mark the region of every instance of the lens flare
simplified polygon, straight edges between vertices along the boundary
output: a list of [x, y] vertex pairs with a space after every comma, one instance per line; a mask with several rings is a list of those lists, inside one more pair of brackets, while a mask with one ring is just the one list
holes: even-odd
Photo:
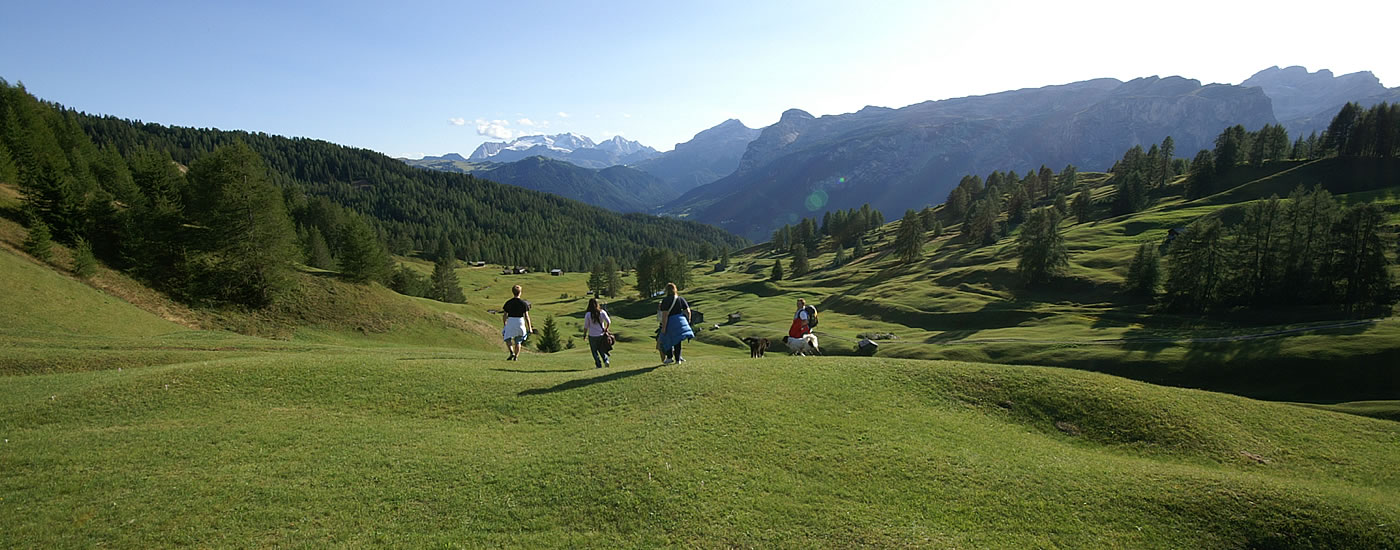
[[828, 202], [829, 197], [825, 191], [819, 189], [809, 194], [805, 200], [805, 205], [808, 210], [814, 212], [825, 207]]

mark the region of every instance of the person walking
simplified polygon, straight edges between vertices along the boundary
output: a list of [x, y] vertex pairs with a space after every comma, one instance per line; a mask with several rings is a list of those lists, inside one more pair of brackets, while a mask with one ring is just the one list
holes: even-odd
[[807, 306], [804, 299], [799, 298], [797, 301], [797, 310], [794, 315], [788, 336], [792, 338], [799, 338], [811, 332], [816, 316], [816, 311], [814, 307]]
[[691, 311], [686, 300], [678, 295], [678, 289], [674, 283], [667, 283], [666, 288], [667, 296], [658, 304], [658, 309], [661, 319], [658, 342], [663, 354], [663, 364], [680, 363], [685, 361], [682, 357], [681, 343], [685, 340], [694, 338], [694, 333], [690, 323]]
[[512, 286], [513, 297], [503, 305], [503, 338], [510, 353], [508, 360], [517, 360], [521, 350], [522, 344], [533, 330], [529, 314], [531, 304], [521, 298], [522, 288], [519, 284]]
[[610, 356], [611, 346], [608, 341], [609, 337], [608, 332], [610, 325], [610, 318], [606, 312], [602, 310], [597, 298], [590, 298], [584, 316], [584, 322], [587, 332], [589, 346], [596, 368], [602, 368], [610, 365]]

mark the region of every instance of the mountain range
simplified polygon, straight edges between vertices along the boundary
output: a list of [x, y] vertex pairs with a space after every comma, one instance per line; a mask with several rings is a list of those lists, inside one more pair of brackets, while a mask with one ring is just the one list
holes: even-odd
[[617, 135], [598, 144], [588, 137], [570, 133], [522, 136], [509, 142], [484, 142], [465, 160], [471, 162], [487, 162], [508, 163], [535, 156], [566, 161], [582, 167], [600, 169], [618, 165], [630, 164], [657, 157], [661, 153], [650, 147]]
[[[1312, 72], [1297, 66], [1261, 70], [1240, 84], [1207, 84], [1181, 77], [1148, 77], [1131, 80], [1101, 79], [915, 104], [898, 109], [870, 106], [853, 113], [815, 117], [799, 108], [785, 111], [775, 124], [755, 130], [730, 119], [663, 153], [616, 137], [600, 146], [578, 135], [529, 136], [507, 143], [485, 143], [468, 158], [453, 154], [407, 162], [432, 169], [468, 172], [622, 211], [647, 210], [716, 225], [752, 239], [764, 239], [774, 227], [829, 210], [852, 208], [867, 203], [892, 217], [909, 208], [941, 203], [961, 176], [1001, 170], [1031, 170], [1043, 165], [1057, 171], [1070, 163], [1082, 170], [1107, 170], [1126, 147], [1151, 145], [1173, 136], [1177, 156], [1189, 158], [1199, 149], [1209, 149], [1222, 129], [1239, 123], [1252, 130], [1266, 124], [1283, 123], [1292, 138], [1323, 131], [1341, 105], [1352, 100], [1367, 106], [1383, 101], [1400, 101], [1400, 88], [1385, 88], [1371, 72], [1336, 75], [1326, 69]], [[634, 170], [589, 174], [540, 162], [511, 170], [483, 162], [508, 163], [536, 154], [598, 171], [612, 164], [629, 164]], [[654, 176], [659, 182], [639, 177], [636, 170]]]
[[1281, 69], [1276, 66], [1259, 72], [1242, 82], [1241, 86], [1260, 86], [1272, 101], [1276, 118], [1287, 129], [1291, 136], [1306, 136], [1311, 133], [1324, 131], [1341, 106], [1348, 102], [1358, 102], [1365, 108], [1381, 102], [1400, 102], [1400, 87], [1386, 89], [1373, 73], [1365, 71], [1336, 76], [1326, 68], [1310, 73], [1304, 67], [1292, 66]]

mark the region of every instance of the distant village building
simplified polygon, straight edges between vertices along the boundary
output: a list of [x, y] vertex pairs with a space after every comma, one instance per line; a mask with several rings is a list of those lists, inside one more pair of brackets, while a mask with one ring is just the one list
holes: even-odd
[[732, 323], [735, 322], [739, 322], [742, 318], [741, 313], [736, 312], [728, 315], [728, 321]]
[[486, 266], [486, 262], [484, 261], [474, 261], [470, 264], [475, 267], [484, 267]]
[[559, 276], [562, 274], [562, 270], [558, 268], [555, 268], [550, 270], [550, 275], [553, 276]]

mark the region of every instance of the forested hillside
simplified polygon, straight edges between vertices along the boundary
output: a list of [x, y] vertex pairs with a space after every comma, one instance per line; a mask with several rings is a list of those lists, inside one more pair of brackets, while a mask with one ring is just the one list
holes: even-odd
[[647, 248], [664, 248], [699, 259], [746, 244], [742, 239], [700, 224], [640, 215], [620, 215], [581, 203], [460, 174], [448, 174], [415, 169], [378, 153], [307, 139], [294, 139], [255, 133], [172, 127], [83, 114], [34, 98], [21, 87], [0, 81], [0, 183], [14, 183], [24, 196], [24, 207], [6, 214], [30, 227], [37, 251], [50, 239], [68, 244], [187, 302], [267, 305], [294, 287], [288, 271], [294, 263], [336, 271], [350, 281], [389, 281], [389, 253], [410, 254], [447, 244], [457, 258], [542, 268], [584, 270], [608, 256], [628, 267]]
[[703, 242], [717, 248], [741, 246], [742, 239], [706, 225], [640, 215], [620, 215], [567, 199], [505, 185], [462, 174], [450, 174], [418, 169], [376, 152], [336, 145], [324, 141], [236, 131], [174, 127], [103, 117], [75, 114], [76, 119], [98, 145], [112, 145], [124, 154], [143, 146], [170, 153], [175, 161], [185, 164], [221, 145], [241, 139], [265, 159], [283, 188], [323, 197], [372, 217], [395, 253], [431, 249], [441, 236], [457, 244], [459, 257], [538, 268], [587, 269], [598, 257], [613, 256], [628, 266], [647, 247], [665, 247], [696, 257]]

